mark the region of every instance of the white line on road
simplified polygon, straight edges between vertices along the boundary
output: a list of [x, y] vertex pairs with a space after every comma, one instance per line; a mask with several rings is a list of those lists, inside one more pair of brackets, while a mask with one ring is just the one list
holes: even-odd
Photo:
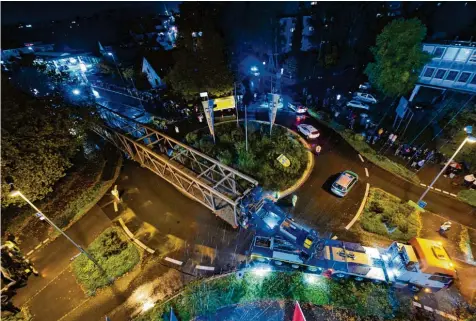
[[422, 306], [419, 302], [413, 301], [413, 305], [418, 307], [422, 307]]
[[362, 162], [365, 162], [363, 158], [359, 153], [358, 155], [359, 157]]
[[445, 194], [449, 194], [449, 192], [443, 190], [442, 192]]
[[367, 168], [365, 168], [366, 177], [369, 177], [369, 173]]
[[441, 192], [443, 190], [436, 188], [435, 189], [436, 191]]
[[332, 240], [335, 240], [339, 238], [335, 235], [335, 236], [332, 237]]
[[424, 309], [431, 312], [433, 311], [433, 308], [427, 306], [423, 306]]
[[42, 243], [44, 244], [48, 242], [49, 240], [49, 238], [45, 239]]
[[34, 250], [29, 251], [27, 254], [26, 252], [26, 256], [28, 256], [34, 252]]
[[457, 195], [452, 193], [450, 193], [451, 196], [456, 197], [457, 197]]
[[203, 270], [214, 271], [215, 269], [215, 267], [205, 266], [198, 265], [197, 264], [196, 269]]
[[356, 214], [352, 220], [345, 228], [348, 231], [357, 220], [361, 214], [365, 206], [369, 191], [370, 185], [368, 182], [366, 185], [366, 190], [364, 196], [364, 197], [358, 210]]
[[38, 244], [34, 249], [36, 250], [39, 249], [42, 245], [42, 243]]
[[430, 189], [434, 189], [434, 187], [430, 187]]
[[435, 309], [435, 313], [436, 313], [442, 316], [446, 317], [447, 315], [445, 312], [438, 310]]
[[184, 263], [181, 261], [177, 260], [167, 257], [164, 259], [167, 261], [181, 266]]
[[426, 187], [428, 185], [421, 183], [420, 184], [420, 185]]

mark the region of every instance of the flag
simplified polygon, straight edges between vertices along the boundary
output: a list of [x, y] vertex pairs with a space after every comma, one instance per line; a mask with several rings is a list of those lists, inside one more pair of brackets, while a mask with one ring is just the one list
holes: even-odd
[[178, 320], [174, 313], [172, 308], [171, 308], [169, 321], [178, 321]]
[[213, 106], [210, 106], [207, 93], [200, 93], [201, 101], [204, 111], [204, 112], [207, 122], [209, 129], [214, 141], [215, 141], [214, 123], [214, 119]]
[[306, 321], [305, 317], [297, 300], [295, 303], [295, 308], [292, 321]]
[[276, 117], [277, 110], [279, 101], [279, 95], [275, 94], [270, 94], [269, 97], [271, 98], [269, 104], [269, 111], [270, 131], [270, 135], [274, 124]]

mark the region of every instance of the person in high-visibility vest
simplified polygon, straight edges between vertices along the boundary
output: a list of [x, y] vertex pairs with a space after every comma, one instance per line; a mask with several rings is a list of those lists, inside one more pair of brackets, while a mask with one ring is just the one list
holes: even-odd
[[315, 149], [316, 155], [319, 156], [321, 151], [321, 146], [319, 145], [317, 145]]

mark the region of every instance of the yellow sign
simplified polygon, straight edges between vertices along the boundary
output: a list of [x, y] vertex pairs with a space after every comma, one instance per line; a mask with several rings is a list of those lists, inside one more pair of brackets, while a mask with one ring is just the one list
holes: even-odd
[[216, 111], [235, 108], [235, 97], [233, 96], [229, 96], [227, 97], [212, 99], [210, 101], [210, 105], [213, 106], [213, 110]]
[[290, 165], [290, 161], [285, 155], [281, 154], [277, 159], [284, 167], [289, 167]]

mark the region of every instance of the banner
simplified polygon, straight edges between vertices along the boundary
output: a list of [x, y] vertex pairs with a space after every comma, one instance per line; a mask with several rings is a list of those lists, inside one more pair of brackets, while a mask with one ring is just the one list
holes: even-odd
[[209, 129], [214, 141], [215, 141], [214, 123], [214, 119], [213, 106], [210, 106], [207, 93], [200, 93], [201, 101], [202, 99], [202, 104]]
[[293, 317], [292, 321], [306, 321], [306, 319], [298, 302], [297, 300], [295, 303], [295, 307], [293, 315]]
[[396, 113], [399, 117], [403, 118], [404, 117], [408, 107], [408, 100], [402, 96], [400, 99], [399, 103], [396, 109]]
[[272, 131], [272, 130], [276, 117], [277, 110], [280, 96], [276, 94], [268, 94], [269, 100], [269, 111], [270, 131], [270, 135]]
[[214, 111], [218, 111], [227, 109], [231, 109], [235, 108], [235, 97], [233, 96], [227, 96], [229, 97], [225, 97], [213, 99], [209, 100], [209, 105], [212, 106], [212, 107]]

